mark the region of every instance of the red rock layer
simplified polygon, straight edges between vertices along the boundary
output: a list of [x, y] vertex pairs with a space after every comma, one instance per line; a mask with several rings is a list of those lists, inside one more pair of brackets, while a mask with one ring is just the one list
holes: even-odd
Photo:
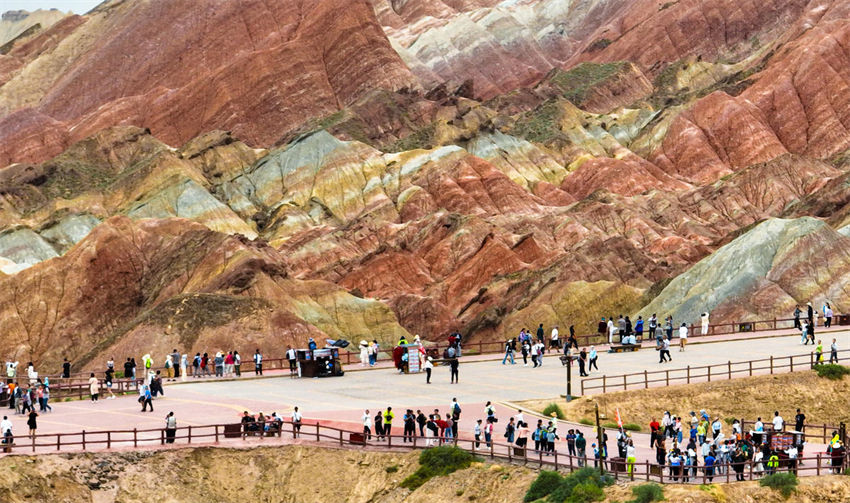
[[253, 0], [216, 0], [199, 3], [187, 0], [162, 2], [128, 2], [104, 7], [90, 16], [102, 16], [102, 30], [86, 35], [97, 38], [92, 51], [79, 55], [62, 75], [47, 76], [54, 79], [36, 109], [0, 120], [0, 166], [13, 162], [39, 160], [62, 151], [63, 143], [45, 144], [43, 138], [69, 135], [72, 140], [81, 139], [106, 126], [121, 124], [144, 125], [169, 144], [180, 144], [205, 131], [226, 128], [254, 145], [272, 145], [286, 132], [308, 118], [333, 112], [375, 88], [395, 89], [416, 85], [415, 80], [390, 46], [366, 0], [352, 0], [342, 9], [335, 0], [292, 0], [272, 2]]

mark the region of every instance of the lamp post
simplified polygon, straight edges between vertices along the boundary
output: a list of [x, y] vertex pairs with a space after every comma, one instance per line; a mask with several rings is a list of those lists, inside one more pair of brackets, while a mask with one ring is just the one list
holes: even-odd
[[598, 402], [594, 401], [595, 414], [595, 418], [597, 433], [597, 444], [600, 454], [599, 459], [599, 463], [600, 475], [604, 476], [604, 461], [602, 455], [605, 451], [607, 449], [607, 445], [603, 444], [603, 437], [604, 439], [602, 428], [600, 422]]
[[568, 353], [566, 356], [567, 360], [566, 366], [567, 368], [567, 382], [566, 397], [566, 401], [569, 402], [572, 400], [572, 394], [571, 389], [572, 381], [571, 383], [572, 378], [571, 373], [571, 358]]

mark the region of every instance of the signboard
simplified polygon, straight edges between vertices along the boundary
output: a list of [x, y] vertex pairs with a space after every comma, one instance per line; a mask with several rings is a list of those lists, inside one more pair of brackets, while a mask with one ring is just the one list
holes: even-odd
[[785, 451], [791, 447], [794, 443], [794, 435], [789, 433], [776, 433], [771, 438], [771, 449], [778, 451]]
[[421, 371], [419, 354], [420, 354], [418, 345], [414, 345], [407, 348], [408, 354], [408, 369], [409, 373], [417, 373]]

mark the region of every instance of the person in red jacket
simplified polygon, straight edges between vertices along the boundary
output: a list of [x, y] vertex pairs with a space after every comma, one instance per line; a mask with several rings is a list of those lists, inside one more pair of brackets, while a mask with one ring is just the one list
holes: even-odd
[[653, 418], [649, 425], [651, 430], [651, 439], [650, 448], [654, 447], [655, 443], [659, 440], [659, 436], [660, 424], [655, 418]]

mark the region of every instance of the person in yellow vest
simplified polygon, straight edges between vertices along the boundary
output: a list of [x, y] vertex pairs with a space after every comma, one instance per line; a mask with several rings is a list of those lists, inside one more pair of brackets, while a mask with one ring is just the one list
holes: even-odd
[[779, 458], [776, 452], [772, 451], [767, 463], [767, 474], [770, 475], [774, 474], [779, 466]]
[[626, 449], [627, 457], [626, 455], [627, 470], [630, 478], [634, 478], [634, 466], [636, 462], [636, 450], [633, 444], [633, 440], [629, 439]]
[[392, 407], [387, 407], [387, 408], [383, 415], [384, 423], [384, 429], [385, 435], [389, 437], [391, 435], [392, 421], [394, 418], [394, 414], [392, 411]]

